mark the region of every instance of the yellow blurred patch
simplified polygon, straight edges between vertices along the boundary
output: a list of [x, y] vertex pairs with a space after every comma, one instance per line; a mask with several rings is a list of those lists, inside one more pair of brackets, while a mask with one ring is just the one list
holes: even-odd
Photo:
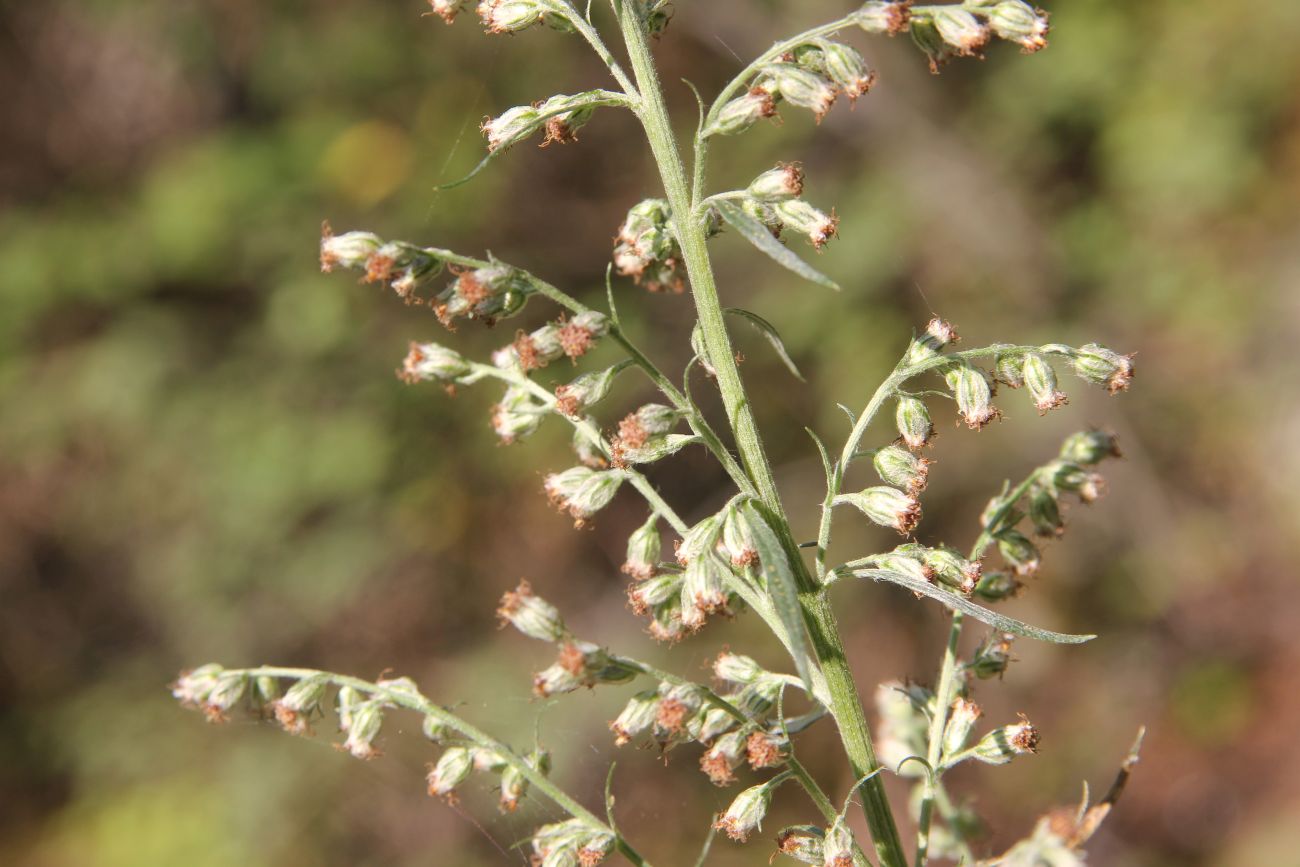
[[359, 207], [370, 207], [390, 196], [410, 177], [414, 164], [414, 149], [409, 135], [400, 127], [381, 121], [367, 121], [355, 125], [342, 132], [327, 148], [321, 160], [320, 169], [327, 182], [340, 194]]

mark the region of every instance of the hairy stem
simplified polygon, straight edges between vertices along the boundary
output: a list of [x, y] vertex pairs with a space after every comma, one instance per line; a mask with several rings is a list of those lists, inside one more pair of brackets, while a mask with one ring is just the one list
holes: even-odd
[[[636, 108], [661, 174], [690, 283], [708, 361], [714, 369], [730, 425], [734, 432], [742, 463], [765, 505], [778, 517], [790, 559], [804, 590], [800, 599], [818, 662], [829, 689], [830, 709], [836, 721], [855, 777], [864, 777], [879, 768], [871, 742], [864, 711], [846, 659], [843, 645], [827, 600], [812, 579], [794, 544], [770, 467], [735, 360], [722, 309], [702, 227], [693, 217], [695, 203], [674, 137], [642, 20], [632, 3], [618, 3], [618, 16], [640, 95]], [[884, 867], [904, 867], [905, 858], [882, 782], [877, 775], [865, 784], [864, 806], [878, 856]]]

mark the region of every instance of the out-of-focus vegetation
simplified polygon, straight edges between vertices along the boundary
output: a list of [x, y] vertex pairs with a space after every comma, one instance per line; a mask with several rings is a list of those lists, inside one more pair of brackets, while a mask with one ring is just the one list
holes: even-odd
[[[386, 758], [366, 764], [242, 721], [213, 730], [175, 708], [163, 685], [184, 664], [286, 662], [374, 675], [390, 666], [519, 744], [538, 737], [556, 752], [557, 774], [595, 805], [613, 751], [604, 728], [624, 696], [614, 689], [546, 705], [528, 700], [534, 646], [492, 627], [493, 600], [525, 574], [586, 634], [687, 669], [760, 634], [743, 619], [656, 651], [623, 609], [620, 534], [642, 518], [630, 498], [601, 516], [601, 533], [575, 533], [543, 503], [539, 473], [570, 461], [559, 426], [510, 449], [497, 446], [485, 421], [492, 396], [403, 387], [391, 375], [410, 338], [443, 339], [431, 314], [316, 268], [319, 221], [477, 252], [489, 248], [571, 290], [599, 295], [611, 238], [626, 208], [657, 187], [630, 121], [606, 112], [566, 148], [519, 148], [462, 189], [432, 192], [478, 161], [480, 116], [598, 81], [602, 70], [559, 33], [484, 38], [468, 16], [449, 30], [413, 0], [48, 1], [0, 8], [0, 789], [0, 862], [59, 867], [520, 863], [513, 846], [547, 811], [497, 818], [487, 794], [456, 811], [423, 798], [419, 726], [385, 735]], [[1092, 849], [1109, 866], [1289, 864], [1300, 843], [1295, 563], [1300, 555], [1297, 363], [1300, 317], [1300, 5], [1290, 0], [1060, 0], [1051, 49], [1026, 59], [1003, 48], [933, 79], [901, 40], [864, 43], [882, 83], [851, 112], [839, 107], [814, 142], [806, 114], [715, 149], [718, 188], [743, 181], [779, 159], [803, 159], [814, 203], [837, 206], [843, 237], [817, 263], [847, 288], [840, 296], [798, 283], [727, 236], [714, 242], [726, 300], [776, 321], [812, 385], [792, 381], [753, 335], [740, 334], [748, 379], [790, 502], [812, 528], [821, 476], [804, 424], [838, 439], [846, 428], [835, 402], [859, 405], [931, 309], [956, 322], [970, 342], [1095, 339], [1140, 355], [1135, 393], [1119, 402], [1077, 387], [1071, 407], [1040, 421], [1019, 394], [1001, 399], [1009, 419], [976, 436], [944, 426], [927, 506], [931, 539], [966, 544], [986, 495], [1051, 454], [1063, 434], [1093, 422], [1119, 432], [1128, 458], [1111, 470], [1111, 497], [1069, 514], [1073, 527], [1014, 611], [1049, 626], [1103, 635], [1082, 649], [1023, 645], [1003, 685], [980, 693], [990, 715], [1027, 710], [1044, 733], [1044, 754], [1000, 773], [961, 772], [994, 824], [988, 852], [1024, 833], [1042, 809], [1077, 799], [1081, 778], [1103, 787], [1141, 721], [1152, 731], [1127, 799]], [[775, 36], [843, 12], [849, 0], [680, 2], [659, 50], [668, 82], [687, 76], [708, 92]], [[659, 864], [691, 864], [710, 812], [727, 804], [683, 755], [665, 769], [653, 754], [618, 755], [619, 821]], [[835, 597], [862, 685], [900, 675], [932, 679], [944, 625], [937, 609], [886, 587], [843, 587]], [[688, 301], [616, 285], [621, 314], [660, 361], [679, 369], [687, 354]], [[653, 471], [664, 492], [694, 518], [717, 506], [725, 480], [689, 454]], [[829, 742], [805, 758], [836, 791], [848, 788]], [[511, 335], [464, 327], [451, 345], [483, 353]], [[719, 864], [753, 863], [767, 851], [718, 844]], [[791, 794], [769, 821], [810, 817]], [[669, 88], [685, 123], [695, 111], [688, 89]]]

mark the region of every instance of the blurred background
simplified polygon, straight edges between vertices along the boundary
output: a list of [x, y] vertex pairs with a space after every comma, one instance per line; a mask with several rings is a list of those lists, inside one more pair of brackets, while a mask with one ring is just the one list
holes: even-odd
[[[487, 39], [469, 14], [449, 29], [416, 0], [52, 0], [0, 3], [0, 750], [0, 863], [53, 867], [509, 864], [525, 860], [513, 846], [556, 812], [538, 802], [500, 817], [484, 781], [454, 810], [423, 796], [423, 764], [435, 756], [412, 718], [389, 723], [378, 762], [363, 763], [243, 717], [218, 727], [178, 708], [165, 687], [179, 669], [205, 662], [318, 666], [373, 677], [390, 668], [522, 747], [537, 738], [556, 753], [557, 777], [595, 806], [613, 757], [620, 824], [658, 865], [693, 864], [710, 814], [731, 800], [697, 772], [697, 752], [614, 751], [605, 727], [632, 690], [612, 687], [543, 704], [529, 698], [530, 673], [548, 663], [548, 649], [494, 626], [494, 601], [522, 576], [561, 607], [578, 633], [698, 678], [723, 644], [782, 664], [754, 617], [718, 624], [674, 648], [655, 647], [623, 605], [622, 542], [644, 511], [627, 491], [584, 533], [546, 506], [540, 478], [573, 462], [562, 425], [552, 422], [528, 443], [499, 447], [487, 424], [495, 388], [404, 387], [391, 375], [412, 339], [433, 339], [480, 356], [555, 314], [542, 301], [494, 332], [472, 323], [447, 336], [428, 312], [316, 264], [320, 222], [505, 258], [598, 303], [613, 235], [628, 207], [659, 188], [631, 118], [606, 110], [569, 147], [518, 147], [464, 188], [435, 193], [480, 159], [479, 119], [517, 104], [604, 84], [603, 71], [571, 37], [540, 31]], [[1026, 711], [1044, 733], [1042, 755], [1001, 768], [964, 769], [951, 780], [991, 822], [979, 852], [1001, 852], [1050, 807], [1078, 801], [1082, 780], [1104, 791], [1140, 723], [1151, 727], [1142, 762], [1119, 809], [1092, 845], [1094, 862], [1113, 866], [1293, 864], [1300, 844], [1300, 650], [1294, 567], [1300, 548], [1300, 407], [1295, 403], [1300, 305], [1300, 5], [1293, 0], [1060, 0], [1050, 49], [1027, 59], [1005, 43], [934, 78], [907, 39], [858, 41], [882, 80], [853, 112], [841, 104], [817, 130], [805, 111], [714, 147], [713, 186], [733, 188], [781, 159], [805, 162], [810, 201], [840, 214], [842, 236], [816, 263], [846, 287], [840, 295], [795, 280], [728, 234], [712, 242], [725, 300], [776, 322], [810, 383], [791, 379], [755, 333], [737, 329], [746, 375], [798, 531], [813, 535], [823, 477], [804, 425], [839, 444], [848, 430], [836, 402], [858, 408], [932, 311], [958, 324], [967, 343], [1095, 340], [1139, 356], [1134, 391], [1114, 399], [1069, 377], [1070, 406], [1040, 420], [1022, 393], [1000, 395], [1006, 419], [977, 435], [956, 428], [950, 405], [934, 404], [940, 434], [920, 539], [968, 547], [983, 503], [1001, 484], [1051, 457], [1064, 434], [1095, 424], [1119, 433], [1126, 458], [1108, 467], [1109, 497], [1069, 512], [1070, 532], [1046, 551], [1044, 571], [1007, 612], [1051, 628], [1102, 635], [1082, 648], [1019, 643], [1015, 666], [976, 694], [994, 724]], [[849, 0], [680, 2], [658, 50], [671, 103], [685, 127], [695, 116], [685, 77], [710, 94], [775, 38], [850, 10]], [[834, 596], [860, 685], [902, 676], [932, 682], [947, 622], [940, 608], [887, 586], [840, 586]], [[689, 298], [614, 286], [629, 332], [676, 376], [688, 357]], [[706, 515], [729, 496], [723, 475], [700, 454], [685, 453], [650, 474], [689, 520]], [[809, 732], [802, 756], [833, 793], [850, 786], [828, 723]], [[836, 526], [839, 558], [896, 543], [843, 515]], [[717, 865], [765, 864], [771, 845], [717, 843]], [[769, 829], [815, 816], [793, 789], [778, 798]], [[651, 395], [629, 375], [606, 424]]]

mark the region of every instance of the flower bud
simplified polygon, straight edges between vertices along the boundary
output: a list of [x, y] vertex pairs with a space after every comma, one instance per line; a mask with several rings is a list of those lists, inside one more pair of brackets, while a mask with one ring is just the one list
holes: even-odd
[[267, 675], [263, 675], [255, 678], [252, 683], [252, 697], [259, 707], [269, 706], [280, 697], [279, 681], [275, 678]]
[[909, 545], [897, 547], [893, 552], [876, 555], [871, 559], [878, 568], [904, 575], [920, 581], [933, 582], [935, 578], [935, 572], [923, 560], [923, 549], [918, 545]]
[[307, 718], [318, 709], [327, 691], [328, 681], [323, 675], [313, 675], [297, 681], [287, 689], [282, 698], [273, 703], [272, 707], [277, 722], [285, 732], [297, 735], [305, 734], [308, 730]]
[[776, 704], [779, 697], [784, 688], [784, 683], [780, 678], [769, 673], [766, 673], [752, 683], [744, 686], [728, 698], [734, 706], [749, 718], [758, 719], [765, 717]]
[[1091, 383], [1105, 386], [1111, 394], [1127, 390], [1134, 376], [1134, 368], [1131, 355], [1122, 355], [1097, 344], [1086, 344], [1074, 353], [1072, 360], [1075, 371], [1079, 376]]
[[734, 770], [744, 761], [746, 737], [738, 730], [723, 735], [700, 757], [700, 768], [715, 786], [727, 786], [735, 781]]
[[617, 471], [598, 471], [584, 466], [580, 466], [546, 476], [544, 487], [553, 505], [569, 513], [579, 526], [611, 501], [621, 485], [625, 475]]
[[802, 195], [804, 183], [804, 176], [801, 166], [797, 163], [780, 163], [777, 167], [764, 172], [751, 182], [747, 189], [748, 195], [761, 202], [776, 202], [798, 197]]
[[338, 728], [340, 732], [346, 733], [351, 729], [356, 709], [366, 701], [365, 696], [359, 691], [352, 687], [345, 685], [339, 689], [336, 699], [336, 708], [338, 719]]
[[894, 35], [908, 30], [910, 15], [909, 7], [911, 0], [889, 0], [889, 2], [879, 2], [868, 2], [852, 15], [854, 23], [869, 33]]
[[909, 396], [899, 396], [896, 411], [896, 423], [902, 440], [909, 449], [916, 451], [928, 444], [933, 436], [933, 426], [927, 408], [922, 400]]
[[689, 722], [700, 709], [702, 701], [697, 687], [689, 684], [673, 685], [662, 682], [659, 688], [661, 698], [657, 707], [654, 727], [656, 737], [663, 743], [685, 734]]
[[541, 112], [533, 106], [515, 106], [496, 117], [486, 119], [480, 126], [481, 131], [487, 139], [489, 152], [493, 153], [507, 148], [527, 138], [540, 128], [543, 123]]
[[628, 591], [629, 602], [634, 612], [639, 615], [644, 615], [673, 599], [679, 599], [683, 576], [678, 572], [668, 572], [639, 581], [629, 586]]
[[511, 386], [506, 389], [500, 402], [493, 407], [491, 422], [494, 431], [504, 444], [511, 444], [534, 433], [550, 410], [535, 400], [530, 393], [522, 388]]
[[776, 116], [776, 103], [773, 91], [761, 86], [754, 86], [746, 93], [731, 100], [722, 107], [714, 121], [704, 131], [702, 136], [707, 137], [717, 135], [734, 135], [745, 131], [762, 119]]
[[1022, 370], [1024, 382], [1034, 400], [1036, 407], [1041, 415], [1068, 402], [1067, 396], [1057, 388], [1057, 380], [1055, 372], [1042, 356], [1036, 353], [1027, 353], [1024, 357]]
[[526, 636], [539, 640], [555, 643], [564, 640], [568, 634], [558, 609], [547, 601], [533, 594], [530, 584], [522, 580], [516, 589], [504, 594], [497, 610], [497, 616], [504, 623], [508, 622]]
[[1028, 513], [1037, 535], [1048, 538], [1062, 535], [1064, 531], [1064, 522], [1062, 518], [1058, 501], [1053, 491], [1044, 487], [1036, 487], [1030, 495]]
[[833, 82], [839, 87], [852, 102], [869, 91], [876, 81], [876, 74], [868, 68], [863, 57], [856, 49], [842, 43], [827, 40], [820, 43], [824, 53], [825, 71]]
[[377, 700], [364, 701], [353, 710], [347, 732], [347, 737], [341, 747], [356, 758], [367, 760], [377, 757], [380, 753], [373, 745], [373, 741], [379, 733], [383, 722], [382, 703]]
[[568, 384], [559, 386], [555, 389], [556, 409], [562, 414], [573, 419], [579, 419], [592, 407], [607, 396], [617, 375], [625, 369], [626, 365], [619, 364], [594, 372], [581, 375]]
[[686, 637], [689, 631], [683, 620], [680, 593], [676, 593], [669, 600], [653, 608], [651, 622], [647, 631], [656, 641], [674, 643]]
[[1019, 352], [1000, 352], [995, 356], [994, 371], [994, 377], [995, 381], [1002, 383], [1013, 389], [1018, 389], [1025, 384], [1023, 373], [1023, 362], [1025, 355]]
[[363, 267], [379, 249], [383, 242], [377, 235], [369, 232], [354, 231], [336, 235], [332, 234], [328, 222], [322, 226], [322, 235], [320, 243], [320, 260], [321, 270], [327, 273], [338, 267], [353, 269]]
[[608, 725], [615, 736], [615, 744], [621, 747], [649, 729], [655, 723], [660, 696], [656, 691], [651, 690], [638, 693], [631, 698], [615, 720]]
[[440, 797], [454, 802], [456, 788], [468, 779], [474, 768], [473, 752], [469, 749], [461, 746], [454, 746], [445, 750], [436, 764], [430, 770], [426, 778], [429, 797]]
[[563, 664], [557, 662], [533, 676], [533, 693], [539, 698], [546, 698], [575, 691], [580, 688], [590, 685], [582, 675], [576, 674]]
[[172, 695], [186, 708], [197, 708], [205, 704], [219, 677], [223, 670], [222, 666], [215, 664], [206, 664], [190, 671], [182, 672], [178, 679], [171, 687]]
[[853, 837], [842, 814], [834, 822], [827, 831], [823, 843], [823, 867], [853, 867], [854, 847]]
[[1122, 457], [1115, 434], [1097, 430], [1074, 433], [1064, 441], [1059, 456], [1063, 460], [1086, 466], [1093, 466], [1110, 457]]
[[434, 343], [421, 343], [411, 342], [408, 353], [398, 374], [399, 379], [409, 384], [435, 379], [447, 382], [455, 381], [468, 374], [472, 369], [461, 354]]
[[499, 263], [494, 263], [486, 267], [457, 272], [457, 279], [439, 297], [434, 307], [435, 314], [443, 325], [450, 328], [455, 319], [462, 316], [480, 319], [490, 324], [498, 319], [510, 316], [522, 309], [527, 298], [534, 290], [522, 274], [509, 266]]
[[[741, 200], [741, 208], [750, 217], [764, 226], [773, 236], [779, 238], [784, 228], [780, 218], [770, 204], [751, 198]], [[710, 377], [716, 374], [714, 372], [710, 372]]]
[[566, 30], [572, 28], [566, 19], [553, 11], [550, 3], [545, 0], [481, 0], [477, 11], [487, 32], [495, 34], [519, 32], [542, 21], [555, 29]]
[[783, 226], [807, 237], [816, 249], [821, 250], [833, 238], [837, 236], [839, 218], [833, 214], [828, 215], [800, 199], [792, 199], [775, 203], [774, 211]]
[[592, 440], [584, 430], [575, 427], [571, 442], [571, 446], [575, 455], [582, 465], [595, 470], [608, 469], [610, 465], [607, 457], [602, 450], [602, 446], [597, 442]]
[[622, 276], [631, 276], [638, 285], [645, 285], [649, 291], [656, 292], [668, 289], [676, 293], [684, 292], [685, 284], [677, 269], [681, 259], [681, 253], [671, 227], [671, 212], [666, 201], [659, 199], [647, 199], [630, 209], [616, 237], [613, 261], [616, 269]]
[[679, 563], [686, 564], [714, 550], [716, 543], [721, 532], [722, 520], [722, 514], [714, 514], [702, 520], [688, 530], [677, 548], [676, 557]]
[[699, 628], [707, 616], [724, 612], [727, 605], [727, 596], [724, 585], [725, 568], [715, 556], [697, 557], [686, 565], [680, 593], [684, 620], [688, 627]]
[[905, 536], [913, 531], [921, 518], [921, 507], [915, 498], [895, 488], [877, 485], [852, 494], [841, 495], [835, 498], [834, 504], [849, 504], [860, 510], [874, 522], [882, 526], [893, 528]]
[[976, 722], [983, 713], [977, 704], [964, 698], [957, 698], [953, 704], [942, 736], [942, 754], [944, 758], [956, 755], [963, 749]]
[[790, 742], [782, 735], [764, 731], [753, 731], [745, 741], [746, 758], [751, 768], [757, 770], [778, 766], [784, 762]]
[[999, 531], [996, 535], [1001, 556], [1014, 568], [1017, 575], [1022, 577], [1033, 576], [1038, 570], [1041, 562], [1039, 550], [1030, 540], [1017, 530], [1012, 528]]
[[967, 560], [951, 548], [941, 547], [924, 549], [921, 560], [943, 583], [955, 588], [969, 597], [974, 591], [982, 575], [982, 566], [980, 562]]
[[914, 338], [904, 356], [903, 366], [913, 366], [936, 357], [943, 348], [952, 343], [958, 342], [960, 338], [955, 329], [951, 324], [935, 316], [928, 324], [925, 332]]
[[999, 572], [985, 573], [976, 586], [974, 593], [976, 597], [988, 602], [999, 602], [1015, 596], [1023, 586], [1019, 581], [1008, 573]]
[[246, 693], [249, 682], [248, 675], [224, 672], [217, 676], [216, 681], [211, 690], [208, 694], [204, 708], [210, 719], [217, 720], [224, 720], [225, 714], [241, 700]]
[[812, 110], [818, 124], [829, 111], [839, 95], [839, 89], [833, 81], [817, 73], [791, 63], [775, 63], [765, 69], [781, 96], [792, 104]]
[[762, 821], [765, 817], [771, 801], [772, 787], [766, 783], [749, 788], [738, 795], [724, 813], [715, 823], [715, 828], [725, 831], [732, 840], [743, 842], [756, 830], [760, 828]]
[[431, 14], [437, 15], [443, 19], [447, 24], [451, 24], [459, 12], [462, 11], [468, 0], [429, 0], [431, 7]]
[[768, 673], [751, 657], [724, 651], [718, 656], [713, 665], [714, 675], [720, 680], [742, 686], [751, 684]]
[[1019, 44], [1027, 55], [1047, 47], [1046, 36], [1050, 29], [1047, 14], [1020, 0], [1003, 0], [995, 5], [988, 16], [988, 24], [1000, 38]]
[[781, 831], [776, 839], [779, 854], [785, 855], [802, 863], [816, 865], [820, 867], [824, 864], [823, 832], [814, 826], [802, 825], [787, 827]]
[[696, 740], [703, 744], [709, 744], [721, 735], [733, 728], [737, 722], [730, 712], [717, 707], [711, 707], [704, 711], [698, 721], [698, 729], [695, 733]]
[[932, 15], [914, 15], [911, 19], [909, 29], [914, 44], [927, 55], [931, 74], [938, 74], [941, 68], [956, 51], [946, 42], [937, 27]]
[[874, 467], [882, 480], [889, 484], [906, 490], [910, 495], [915, 496], [925, 489], [927, 483], [930, 461], [924, 458], [917, 457], [901, 447], [891, 445], [877, 451], [873, 458]]
[[724, 510], [721, 532], [717, 545], [717, 550], [728, 558], [734, 567], [748, 567], [758, 563], [758, 555], [755, 542], [749, 521], [741, 507], [741, 502], [733, 500]]
[[1059, 461], [1052, 475], [1052, 484], [1058, 489], [1076, 493], [1084, 503], [1090, 503], [1100, 498], [1105, 492], [1105, 479], [1101, 474], [1085, 470], [1076, 464], [1065, 461]]
[[611, 833], [600, 831], [593, 832], [588, 829], [584, 840], [577, 852], [579, 867], [594, 867], [599, 864], [613, 851], [615, 844], [615, 837]]
[[[519, 801], [527, 791], [528, 782], [519, 768], [512, 764], [508, 764], [502, 769], [501, 778], [499, 807], [502, 812], [511, 813], [517, 809]], [[544, 775], [549, 773], [551, 761], [549, 752], [537, 747], [524, 758], [525, 763], [536, 771]]]
[[973, 674], [980, 679], [989, 679], [1003, 676], [1011, 661], [1011, 651], [1014, 637], [1011, 633], [995, 633], [989, 634], [976, 650], [970, 662], [964, 666], [965, 670]]
[[958, 410], [969, 429], [980, 430], [1000, 414], [991, 403], [991, 390], [985, 372], [967, 364], [953, 366], [945, 375], [945, 379], [956, 400]]
[[990, 39], [989, 29], [972, 14], [959, 6], [941, 6], [933, 9], [931, 14], [934, 26], [942, 40], [961, 56], [977, 56]]
[[1006, 764], [1019, 755], [1037, 753], [1040, 740], [1039, 733], [1023, 715], [1020, 722], [997, 729], [985, 736], [971, 751], [971, 756], [984, 763], [996, 765]]
[[653, 577], [657, 571], [661, 552], [661, 537], [658, 527], [659, 517], [657, 513], [652, 513], [644, 524], [632, 533], [628, 539], [626, 559], [622, 567], [621, 571], [639, 582]]

